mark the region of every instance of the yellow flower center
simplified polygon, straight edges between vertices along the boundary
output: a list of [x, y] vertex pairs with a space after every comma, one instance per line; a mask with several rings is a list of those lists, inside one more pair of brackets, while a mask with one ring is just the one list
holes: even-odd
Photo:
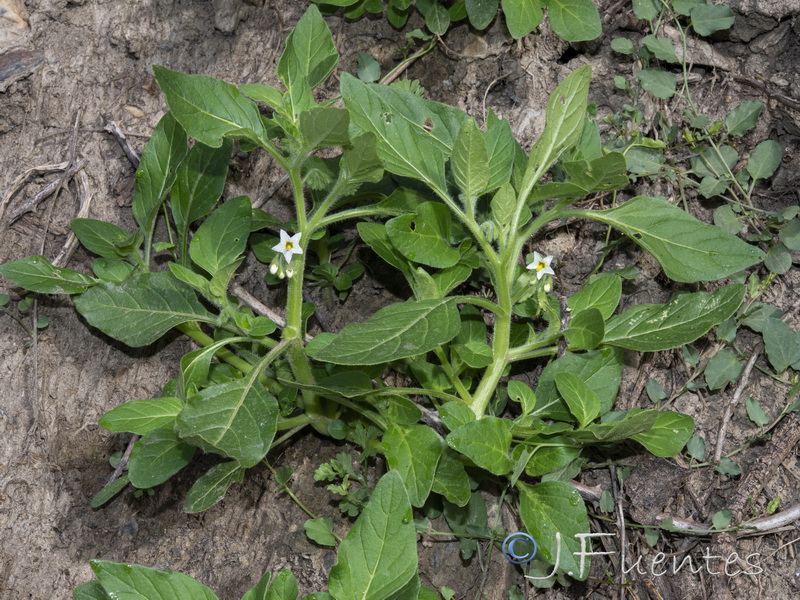
[[546, 264], [543, 262], [541, 261], [537, 263], [535, 269], [537, 272], [540, 271], [546, 267]]
[[285, 249], [288, 250], [292, 250], [293, 248], [294, 247], [292, 242], [287, 241], [285, 244]]

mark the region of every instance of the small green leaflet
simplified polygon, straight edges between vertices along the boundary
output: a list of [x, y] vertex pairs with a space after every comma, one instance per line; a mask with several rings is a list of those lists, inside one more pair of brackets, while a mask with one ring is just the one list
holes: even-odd
[[587, 309], [577, 312], [570, 322], [565, 334], [568, 340], [572, 349], [590, 350], [595, 348], [603, 339], [604, 333], [604, 324], [603, 317], [599, 310], [595, 308], [587, 308]]
[[509, 32], [514, 39], [519, 39], [532, 32], [541, 22], [543, 18], [542, 3], [540, 0], [501, 0], [501, 4], [505, 19]]
[[159, 86], [164, 94], [171, 113], [191, 137], [210, 147], [218, 148], [222, 145], [224, 137], [245, 137], [256, 143], [265, 143], [266, 134], [257, 105], [243, 95], [235, 86], [214, 78], [200, 75], [188, 75], [157, 66], [153, 66], [154, 74]]
[[333, 532], [333, 522], [332, 518], [326, 517], [324, 518], [315, 518], [306, 520], [304, 524], [304, 528], [307, 536], [316, 543], [323, 546], [335, 546], [337, 539]]
[[456, 183], [463, 193], [468, 203], [474, 202], [485, 190], [489, 184], [490, 173], [486, 140], [473, 119], [467, 119], [463, 124], [454, 145], [451, 165]]
[[198, 229], [192, 239], [189, 247], [190, 255], [193, 261], [211, 275], [216, 274], [219, 270], [235, 261], [245, 250], [250, 232], [251, 222], [251, 206], [249, 198], [243, 196], [229, 200], [220, 206]]
[[729, 348], [723, 348], [716, 353], [709, 361], [704, 372], [706, 381], [710, 390], [717, 390], [729, 383], [737, 382], [744, 368], [743, 363], [737, 359], [735, 353]]
[[121, 259], [128, 255], [120, 248], [131, 240], [132, 236], [129, 232], [111, 223], [93, 219], [79, 218], [71, 221], [69, 225], [83, 246], [90, 251], [102, 257], [113, 259]]
[[585, 427], [600, 414], [600, 402], [598, 397], [591, 388], [579, 378], [569, 373], [562, 373], [555, 376], [556, 385], [559, 392], [566, 402], [569, 407], [571, 412], [578, 421], [581, 428]]
[[125, 403], [104, 414], [99, 420], [98, 424], [106, 430], [114, 432], [128, 432], [142, 435], [154, 429], [169, 426], [174, 422], [177, 415], [183, 407], [183, 403], [180, 398], [172, 397], [163, 398], [134, 400]]
[[780, 144], [773, 140], [765, 140], [758, 144], [749, 157], [746, 169], [754, 181], [770, 178], [781, 163], [783, 152]]
[[104, 590], [110, 598], [121, 600], [135, 600], [139, 599], [152, 600], [217, 600], [217, 596], [208, 588], [187, 575], [173, 571], [161, 571], [136, 565], [121, 564], [98, 560], [91, 560], [90, 564]]
[[766, 353], [770, 363], [779, 374], [784, 371], [791, 365], [797, 370], [800, 365], [800, 333], [795, 332], [784, 322], [776, 318], [767, 318], [762, 329]]
[[[560, 572], [572, 572], [572, 577], [578, 580], [584, 580], [589, 574], [589, 561], [587, 560], [581, 573], [581, 567], [573, 553], [579, 554], [581, 550], [581, 541], [575, 535], [589, 533], [590, 529], [585, 505], [577, 491], [564, 481], [546, 481], [535, 485], [530, 485], [520, 482], [516, 484], [520, 492], [520, 515], [527, 531], [536, 539], [543, 558], [552, 564], [558, 563]], [[560, 541], [556, 538], [559, 533]]]
[[655, 67], [645, 68], [638, 72], [637, 75], [643, 89], [649, 92], [659, 99], [668, 99], [675, 95], [677, 87], [677, 78], [675, 74]]
[[384, 600], [402, 589], [417, 576], [416, 534], [411, 506], [401, 476], [395, 471], [388, 471], [377, 484], [367, 506], [340, 545], [337, 564], [331, 569], [329, 580], [329, 591], [335, 600]]
[[702, 336], [714, 326], [731, 317], [741, 304], [745, 291], [744, 285], [736, 284], [723, 287], [712, 293], [702, 292], [677, 295], [668, 305], [642, 304], [633, 307], [607, 322], [604, 344], [645, 352], [654, 352], [678, 347], [692, 342]]
[[433, 429], [424, 425], [398, 426], [391, 422], [386, 433], [381, 441], [389, 470], [396, 470], [401, 476], [405, 484], [412, 506], [421, 507], [426, 501], [431, 490], [437, 465], [442, 452], [442, 441]]
[[178, 429], [182, 438], [208, 451], [218, 453], [238, 461], [242, 467], [252, 467], [266, 455], [275, 434], [278, 409], [277, 401], [256, 379], [257, 369], [247, 378], [210, 386], [190, 398], [178, 417]]
[[481, 419], [466, 423], [449, 434], [446, 439], [449, 446], [468, 457], [477, 465], [496, 475], [504, 475], [510, 471], [513, 465], [509, 457], [509, 452], [511, 441], [510, 422], [496, 417], [485, 417]]
[[760, 115], [765, 105], [758, 101], [745, 101], [736, 106], [725, 118], [725, 124], [729, 134], [734, 135], [741, 136], [751, 129], [756, 126]]
[[718, 31], [728, 29], [733, 25], [735, 18], [733, 11], [727, 6], [721, 5], [713, 5], [701, 4], [691, 9], [691, 24], [698, 35], [705, 36], [710, 35]]
[[665, 200], [640, 196], [627, 201], [621, 206], [603, 211], [568, 211], [576, 216], [596, 219], [620, 230], [653, 255], [663, 267], [666, 274], [673, 280], [683, 282], [711, 281], [723, 278], [754, 265], [763, 260], [764, 254], [757, 247], [749, 245], [738, 238], [714, 226], [703, 223]]
[[176, 325], [191, 321], [214, 322], [216, 317], [208, 312], [198, 300], [192, 290], [172, 276], [171, 272], [142, 273], [119, 283], [100, 283], [74, 299], [76, 309], [84, 316], [89, 324], [132, 347], [144, 346], [154, 342]]
[[131, 454], [128, 467], [128, 474], [131, 484], [138, 488], [143, 489], [151, 488], [166, 481], [190, 462], [195, 453], [196, 448], [181, 440], [171, 424], [170, 426], [152, 430], [143, 435], [136, 443]]
[[202, 512], [208, 509], [222, 499], [230, 486], [234, 483], [242, 483], [245, 470], [237, 461], [228, 461], [213, 466], [193, 484], [186, 496], [183, 508], [184, 512], [191, 514]]
[[562, 39], [571, 42], [594, 40], [602, 34], [602, 26], [599, 14], [593, 0], [545, 0], [545, 4], [548, 8], [548, 14], [552, 28]]
[[391, 305], [379, 310], [365, 322], [348, 325], [334, 339], [331, 343], [313, 355], [319, 361], [348, 365], [372, 365], [410, 357], [427, 352], [453, 339], [460, 332], [460, 321], [457, 307], [448, 299], [409, 301]]
[[80, 294], [84, 292], [97, 282], [93, 278], [73, 270], [55, 267], [42, 254], [19, 259], [11, 262], [0, 265], [0, 274], [22, 287], [33, 292], [53, 294]]
[[130, 481], [128, 475], [122, 475], [122, 476], [114, 480], [102, 488], [98, 493], [94, 495], [91, 501], [91, 507], [94, 509], [99, 508], [110, 501], [129, 485]]
[[622, 290], [621, 277], [614, 273], [603, 273], [592, 280], [579, 291], [566, 300], [568, 306], [574, 314], [589, 308], [595, 308], [600, 311], [602, 318], [607, 320], [611, 317], [618, 306]]

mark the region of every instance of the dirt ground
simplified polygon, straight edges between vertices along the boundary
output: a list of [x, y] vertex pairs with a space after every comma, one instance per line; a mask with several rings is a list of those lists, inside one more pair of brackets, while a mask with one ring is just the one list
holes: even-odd
[[[171, 337], [143, 350], [129, 350], [85, 325], [65, 297], [40, 297], [34, 310], [51, 324], [33, 338], [7, 315], [0, 315], [0, 600], [68, 598], [73, 587], [93, 577], [87, 560], [97, 558], [177, 570], [198, 578], [224, 599], [238, 599], [265, 571], [291, 567], [303, 593], [322, 591], [336, 553], [309, 543], [302, 529], [305, 514], [278, 490], [267, 469], [257, 468], [219, 504], [200, 516], [181, 512], [183, 497], [204, 466], [197, 463], [150, 495], [135, 499], [129, 492], [101, 510], [91, 510], [90, 499], [110, 477], [109, 455], [126, 448], [128, 437], [110, 434], [97, 426], [99, 415], [129, 399], [156, 397], [165, 381], [177, 375], [178, 358], [191, 347], [184, 338]], [[135, 170], [104, 126], [108, 118], [117, 122], [139, 152], [165, 109], [151, 73], [152, 65], [223, 78], [233, 83], [276, 83], [275, 70], [282, 43], [307, 3], [267, 0], [0, 0], [0, 208], [0, 263], [32, 254], [59, 255], [83, 196], [89, 216], [134, 228], [130, 210]], [[528, 147], [542, 129], [546, 98], [567, 72], [585, 63], [595, 68], [591, 94], [601, 116], [618, 111], [625, 99], [612, 85], [613, 75], [632, 75], [632, 63], [611, 52], [608, 43], [612, 34], [637, 35], [628, 2], [598, 1], [605, 23], [602, 41], [570, 46], [545, 28], [514, 44], [497, 22], [482, 36], [462, 24], [445, 35], [445, 43], [410, 68], [407, 76], [420, 79], [429, 98], [457, 105], [482, 121], [487, 108], [510, 120], [519, 139]], [[800, 1], [730, 0], [738, 19], [733, 31], [714, 39], [696, 65], [696, 97], [703, 112], [716, 119], [744, 99], [762, 100], [768, 109], [746, 146], [770, 137], [782, 143], [787, 157], [777, 176], [755, 196], [757, 203], [771, 211], [797, 204], [800, 179]], [[800, 504], [800, 468], [795, 447], [781, 448], [800, 425], [788, 418], [781, 432], [737, 455], [743, 477], [723, 476], [709, 468], [689, 469], [684, 459], [654, 461], [639, 458], [629, 490], [630, 512], [643, 522], [660, 512], [704, 522], [746, 490], [747, 474], [779, 455], [762, 491], [747, 500], [748, 517], [761, 514], [769, 500], [780, 496], [781, 509]], [[739, 557], [758, 554], [763, 574], [731, 578], [732, 598], [800, 598], [799, 526], [797, 521], [775, 531], [734, 541]], [[478, 560], [461, 562], [456, 543], [424, 542], [420, 562], [424, 585], [455, 588], [458, 598], [503, 600], [523, 576], [496, 555], [484, 573]], [[597, 562], [590, 580], [580, 585], [541, 592], [549, 598], [708, 598], [721, 578], [705, 570], [668, 577], [636, 576], [642, 583], [618, 586], [617, 562]], [[561, 261], [557, 293], [573, 293], [591, 269], [605, 230], [588, 223], [554, 230], [538, 247]], [[333, 16], [328, 21], [342, 57], [341, 68], [354, 73], [357, 51], [370, 52], [387, 68], [395, 64], [405, 37], [381, 19], [369, 18], [354, 24]], [[320, 515], [339, 517], [331, 498], [311, 477], [317, 465], [345, 449], [310, 433], [271, 457], [274, 464], [295, 467], [295, 493]], [[687, 380], [679, 352], [627, 357], [621, 407], [648, 406], [644, 383], [656, 378], [668, 393]], [[349, 300], [326, 315], [333, 331], [369, 315], [400, 291], [370, 275], [359, 282]], [[612, 256], [619, 265], [635, 264], [643, 274], [627, 286], [627, 303], [665, 301], [675, 290], [650, 259], [630, 250]], [[278, 175], [264, 154], [236, 158], [225, 196], [262, 197]], [[682, 395], [673, 407], [693, 416], [710, 449], [716, 443], [722, 410], [735, 390]], [[86, 159], [79, 176], [12, 224], [16, 211], [60, 174], [44, 166]], [[743, 395], [758, 398], [771, 418], [786, 404], [787, 387], [754, 370]], [[796, 268], [777, 278], [763, 300], [783, 310], [796, 309], [800, 275]], [[722, 540], [673, 535], [664, 543], [663, 552], [689, 551], [695, 558], [725, 547]], [[758, 433], [739, 403], [727, 432], [726, 453]], [[635, 530], [627, 529], [629, 549], [646, 563], [654, 554]], [[284, 190], [278, 189], [264, 207], [279, 216], [288, 216]], [[266, 300], [270, 298], [257, 271], [238, 281]], [[92, 258], [78, 248], [68, 267], [88, 272]], [[609, 486], [608, 469], [588, 473], [584, 483]], [[712, 204], [695, 202], [692, 212], [709, 221]], [[594, 522], [599, 531], [618, 532], [613, 523]], [[756, 337], [742, 334], [741, 347], [752, 348]], [[368, 264], [379, 264], [362, 248], [360, 258]], [[16, 182], [31, 169], [38, 169], [19, 186]], [[663, 481], [654, 491], [641, 482]], [[665, 193], [642, 186], [638, 193]], [[797, 313], [789, 323], [800, 330]], [[339, 519], [339, 534], [349, 526]]]

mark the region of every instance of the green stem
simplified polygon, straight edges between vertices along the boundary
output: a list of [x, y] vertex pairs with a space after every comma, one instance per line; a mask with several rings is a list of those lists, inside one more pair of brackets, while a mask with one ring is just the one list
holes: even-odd
[[[203, 332], [196, 321], [176, 325], [177, 329], [191, 338], [204, 347], [215, 343], [215, 340]], [[216, 356], [233, 366], [244, 374], [250, 373], [254, 369], [252, 365], [229, 350], [225, 348], [221, 348], [216, 352]]]

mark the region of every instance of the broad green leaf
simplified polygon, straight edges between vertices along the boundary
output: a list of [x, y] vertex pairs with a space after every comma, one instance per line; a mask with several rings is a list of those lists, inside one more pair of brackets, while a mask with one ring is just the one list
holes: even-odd
[[651, 34], [646, 36], [642, 39], [642, 43], [657, 59], [672, 63], [678, 63], [679, 61], [675, 52], [672, 40], [666, 37], [658, 38]]
[[610, 320], [607, 324], [604, 344], [645, 352], [654, 352], [678, 347], [693, 342], [716, 325], [731, 317], [741, 304], [745, 290], [744, 285], [736, 284], [723, 287], [712, 293], [703, 292], [680, 294], [666, 304], [643, 304], [635, 306]]
[[213, 466], [193, 484], [186, 496], [183, 507], [184, 512], [191, 514], [203, 512], [222, 500], [229, 487], [234, 483], [242, 483], [245, 469], [235, 461], [228, 461]]
[[145, 346], [157, 340], [174, 326], [190, 321], [215, 322], [215, 317], [204, 308], [190, 288], [174, 278], [170, 272], [142, 273], [117, 284], [105, 282], [91, 288], [74, 299], [76, 310], [86, 318], [88, 323], [114, 338], [132, 347]]
[[237, 87], [241, 92], [250, 98], [258, 102], [263, 102], [269, 105], [276, 111], [280, 113], [284, 113], [284, 108], [283, 104], [284, 93], [277, 88], [272, 86], [261, 84], [242, 84]]
[[231, 338], [225, 338], [209, 345], [190, 352], [181, 357], [180, 364], [181, 371], [180, 384], [184, 395], [194, 386], [194, 388], [199, 388], [203, 386], [208, 377], [211, 362], [218, 351], [227, 344], [251, 341], [245, 337], [233, 337]]
[[596, 347], [603, 339], [605, 331], [603, 317], [599, 310], [595, 308], [588, 308], [577, 313], [571, 320], [568, 329], [564, 332], [572, 349], [590, 350]]
[[785, 246], [781, 243], [775, 243], [770, 247], [764, 260], [764, 266], [773, 273], [781, 275], [787, 273], [791, 268], [793, 263], [791, 254]]
[[692, 169], [699, 175], [703, 177], [712, 177], [725, 179], [729, 177], [729, 172], [733, 170], [739, 158], [737, 151], [731, 146], [723, 144], [719, 146], [719, 153], [714, 148], [708, 147], [701, 150], [698, 156], [691, 158]]
[[455, 181], [468, 202], [474, 202], [487, 188], [490, 175], [487, 146], [484, 136], [475, 123], [474, 119], [467, 119], [463, 124], [454, 145], [451, 164]]
[[92, 263], [92, 270], [96, 277], [102, 280], [114, 283], [119, 283], [125, 280], [134, 272], [135, 268], [132, 264], [121, 260], [100, 258], [95, 259]]
[[691, 24], [697, 34], [704, 36], [710, 35], [718, 31], [728, 29], [733, 25], [735, 18], [734, 14], [728, 6], [722, 5], [699, 5], [691, 9]]
[[444, 297], [459, 285], [467, 280], [472, 273], [473, 268], [464, 264], [458, 264], [451, 267], [436, 272], [431, 276], [438, 289], [439, 293], [438, 297]]
[[318, 544], [324, 546], [335, 546], [337, 539], [333, 532], [333, 519], [327, 518], [316, 518], [305, 520], [304, 527], [307, 537]]
[[94, 509], [101, 507], [110, 501], [129, 485], [130, 481], [128, 475], [122, 475], [122, 476], [114, 480], [102, 488], [98, 493], [94, 495], [91, 501], [91, 507]]
[[[72, 594], [73, 600], [112, 600], [105, 591], [100, 581], [95, 580], [85, 584], [83, 584], [74, 589]], [[439, 600], [437, 595], [435, 600]]]
[[555, 380], [557, 388], [562, 397], [568, 405], [571, 412], [578, 421], [581, 428], [585, 427], [598, 416], [600, 409], [600, 401], [596, 394], [578, 377], [569, 373], [560, 373], [555, 376]]
[[520, 516], [526, 529], [536, 540], [542, 557], [551, 564], [558, 562], [560, 570], [572, 573], [572, 577], [578, 580], [584, 580], [589, 574], [589, 558], [582, 572], [577, 557], [572, 554], [581, 552], [581, 541], [575, 535], [590, 533], [588, 518], [585, 505], [577, 491], [566, 482], [556, 481], [547, 481], [534, 485], [530, 485], [520, 482], [516, 484], [520, 492]]
[[541, 22], [543, 18], [542, 4], [541, 0], [501, 0], [501, 4], [505, 19], [509, 32], [514, 39], [519, 39], [532, 32]]
[[331, 570], [329, 580], [329, 591], [335, 600], [384, 600], [408, 584], [417, 574], [416, 534], [411, 506], [401, 477], [398, 472], [390, 471], [383, 476], [376, 486], [365, 509], [339, 547], [338, 560]]
[[384, 166], [389, 172], [418, 179], [442, 191], [446, 190], [444, 171], [445, 160], [451, 155], [455, 139], [467, 115], [453, 107], [425, 100], [414, 94], [395, 87], [364, 83], [343, 72], [341, 79], [341, 91], [345, 105], [350, 112], [351, 123], [361, 130], [374, 133], [377, 139], [379, 156], [384, 162]]
[[761, 113], [764, 107], [764, 103], [757, 101], [744, 101], [735, 107], [725, 118], [725, 124], [729, 134], [732, 135], [741, 136], [751, 129], [756, 126]]
[[[618, 38], [612, 38], [610, 45], [613, 50], [621, 54], [631, 54], [635, 51], [635, 47], [629, 39], [620, 37]], [[625, 81], [627, 86], [627, 80], [622, 79]]]
[[667, 411], [660, 411], [654, 425], [649, 431], [631, 436], [636, 441], [645, 447], [649, 452], [658, 457], [672, 457], [680, 452], [693, 434], [695, 425], [693, 420], [689, 415]]
[[189, 399], [187, 405], [178, 416], [177, 425], [182, 438], [210, 452], [214, 452], [238, 461], [242, 467], [253, 467], [266, 455], [276, 431], [278, 407], [276, 399], [256, 380], [257, 373], [255, 369], [248, 378], [207, 387]]
[[186, 156], [188, 151], [187, 134], [171, 112], [167, 112], [161, 119], [144, 149], [138, 169], [137, 169], [132, 213], [145, 236], [145, 241], [148, 251], [156, 219], [163, 201], [175, 180], [179, 166]]
[[[298, 585], [296, 580], [290, 569], [284, 568], [274, 577], [263, 600], [297, 600], [299, 594]], [[241, 600], [252, 600], [245, 596]]]
[[[707, 2], [707, 0], [673, 0], [672, 5], [675, 11], [679, 14], [685, 16], [690, 16], [691, 12], [696, 6], [701, 5], [705, 5]], [[655, 0], [648, 0], [653, 1]]]
[[314, 355], [315, 359], [336, 364], [357, 365], [367, 365], [384, 363], [425, 353], [451, 340], [460, 332], [460, 322], [457, 307], [447, 299], [423, 301], [409, 301], [391, 305], [379, 310], [365, 322], [347, 325], [332, 342]]
[[659, 14], [662, 8], [658, 2], [658, 0], [632, 0], [633, 10], [637, 18], [650, 21], [654, 20]]
[[749, 419], [758, 426], [762, 427], [766, 425], [770, 422], [770, 418], [764, 411], [757, 399], [751, 397], [746, 400], [746, 409]]
[[450, 448], [445, 446], [436, 468], [432, 487], [432, 491], [442, 495], [450, 502], [457, 506], [466, 506], [470, 499], [470, 479], [456, 452]]
[[713, 216], [714, 224], [731, 234], [735, 235], [743, 229], [744, 225], [738, 216], [728, 204], [725, 204], [714, 210]]
[[357, 72], [360, 80], [366, 83], [370, 83], [378, 81], [380, 79], [381, 69], [380, 63], [375, 58], [369, 54], [364, 52], [357, 52], [358, 69]]
[[293, 85], [291, 69], [295, 64], [305, 78], [311, 90], [327, 79], [337, 66], [339, 58], [330, 32], [317, 7], [311, 4], [298, 22], [286, 41], [286, 47], [280, 58], [277, 69], [278, 78], [289, 88]]
[[24, 258], [0, 265], [0, 274], [21, 287], [34, 292], [52, 294], [81, 294], [97, 283], [93, 278], [73, 270], [55, 267], [43, 255], [38, 255]]
[[455, 401], [451, 401], [442, 405], [439, 410], [439, 414], [449, 430], [454, 431], [463, 425], [470, 422], [475, 421], [476, 417], [474, 412], [464, 403]]
[[548, 11], [551, 26], [558, 36], [567, 41], [572, 42], [592, 40], [600, 36], [602, 32], [602, 25], [597, 8], [592, 0], [545, 0]]
[[491, 204], [492, 214], [497, 224], [501, 226], [507, 225], [511, 221], [516, 205], [517, 197], [513, 187], [509, 182], [500, 187], [491, 200]]
[[383, 175], [383, 165], [378, 156], [376, 136], [372, 133], [362, 133], [353, 140], [350, 148], [345, 149], [340, 164], [340, 178], [354, 185], [368, 182], [375, 183], [379, 181]]
[[175, 181], [171, 191], [170, 205], [178, 236], [178, 244], [181, 260], [185, 261], [185, 254], [188, 242], [189, 228], [194, 222], [208, 215], [221, 196], [227, 176], [229, 163], [233, 144], [232, 140], [224, 140], [217, 149], [198, 142], [192, 148], [178, 169]]
[[581, 444], [612, 443], [620, 442], [628, 439], [635, 435], [650, 431], [658, 419], [659, 411], [655, 410], [642, 410], [636, 409], [628, 412], [619, 414], [620, 420], [609, 420], [599, 423], [594, 423], [581, 430], [563, 432], [565, 436]]
[[607, 320], [612, 316], [618, 305], [621, 295], [621, 277], [614, 273], [605, 273], [598, 276], [579, 291], [566, 300], [568, 306], [574, 314], [589, 308], [594, 308], [600, 311], [603, 319]]
[[389, 469], [397, 471], [403, 479], [412, 506], [421, 507], [427, 499], [430, 493], [437, 465], [442, 452], [442, 443], [435, 431], [428, 426], [422, 425], [400, 426], [391, 423], [382, 439], [382, 444]]
[[732, 383], [737, 381], [741, 375], [744, 365], [736, 357], [735, 353], [729, 348], [723, 348], [716, 353], [709, 361], [704, 371], [706, 382], [710, 390], [716, 390], [721, 388], [728, 383]]
[[526, 200], [533, 187], [564, 151], [576, 143], [582, 131], [588, 98], [588, 92], [592, 69], [587, 65], [573, 71], [555, 90], [548, 101], [546, 112], [546, 124], [543, 132], [532, 148], [520, 189], [520, 197]]
[[499, 0], [465, 0], [465, 4], [467, 13], [470, 23], [475, 29], [480, 30], [487, 28], [494, 18], [497, 12], [499, 4]]
[[676, 74], [654, 67], [643, 68], [637, 75], [643, 89], [649, 92], [654, 96], [661, 99], [669, 99], [676, 93], [677, 79]]
[[564, 436], [547, 436], [545, 443], [537, 446], [535, 441], [531, 441], [526, 447], [536, 450], [529, 459], [525, 467], [525, 472], [529, 475], [534, 477], [547, 474], [562, 468], [580, 456], [582, 450], [575, 446], [573, 442]]
[[646, 175], [658, 173], [661, 169], [665, 159], [663, 150], [656, 148], [648, 148], [640, 146], [633, 146], [626, 151], [625, 156], [627, 169], [633, 173], [640, 175]]
[[84, 247], [90, 251], [102, 257], [113, 259], [119, 259], [126, 258], [127, 254], [119, 248], [131, 240], [132, 234], [114, 224], [99, 220], [84, 218], [79, 218], [71, 221], [70, 226], [76, 236]]
[[511, 127], [508, 121], [504, 119], [487, 126], [485, 134], [486, 146], [488, 154], [489, 179], [484, 192], [490, 192], [509, 182], [513, 170], [514, 160], [519, 144], [514, 137]]
[[711, 281], [723, 278], [754, 265], [763, 260], [763, 253], [757, 248], [714, 226], [703, 223], [665, 200], [640, 196], [627, 201], [621, 206], [603, 211], [574, 211], [585, 217], [599, 220], [620, 230], [654, 256], [671, 279], [682, 282]]
[[424, 15], [426, 28], [435, 34], [442, 35], [447, 32], [450, 25], [450, 16], [447, 8], [437, 2], [434, 2], [430, 9]]
[[346, 110], [337, 108], [317, 108], [299, 113], [299, 128], [302, 139], [304, 153], [309, 152], [321, 147], [340, 146], [347, 144], [350, 140], [348, 132], [349, 122], [349, 114]]
[[385, 261], [400, 271], [408, 277], [412, 276], [412, 270], [408, 261], [392, 244], [387, 233], [384, 225], [376, 223], [358, 223], [357, 226], [360, 238], [373, 249], [373, 251]]
[[458, 249], [451, 247], [448, 243], [451, 227], [451, 220], [450, 213], [446, 206], [440, 203], [432, 202], [425, 202], [417, 207], [415, 213], [399, 216], [389, 220], [386, 224], [386, 232], [393, 246], [407, 259], [436, 268], [445, 268], [454, 266], [459, 260], [461, 255]]
[[546, 366], [541, 374], [535, 391], [537, 402], [535, 414], [543, 418], [571, 421], [571, 413], [557, 392], [555, 377], [561, 373], [570, 373], [576, 376], [594, 391], [600, 401], [600, 414], [604, 414], [610, 410], [616, 400], [622, 376], [623, 354], [621, 350], [614, 348], [605, 349], [583, 354], [575, 354], [568, 352]]
[[90, 565], [109, 597], [118, 600], [217, 600], [217, 596], [208, 588], [192, 578], [179, 572], [165, 570], [161, 571], [137, 565], [121, 564], [98, 560], [91, 560]]
[[450, 530], [458, 536], [463, 535], [459, 540], [461, 556], [464, 560], [469, 560], [478, 548], [478, 542], [473, 536], [477, 533], [488, 533], [487, 507], [480, 492], [476, 491], [470, 495], [468, 503], [462, 507], [449, 502], [443, 502], [443, 512]]
[[481, 419], [463, 424], [447, 436], [446, 440], [449, 446], [471, 459], [476, 465], [487, 470], [496, 475], [505, 475], [511, 470], [512, 464], [509, 458], [509, 452], [511, 441], [510, 422], [496, 417], [485, 417]]
[[198, 228], [191, 240], [189, 250], [192, 261], [212, 276], [223, 268], [232, 263], [242, 254], [246, 248], [251, 226], [251, 206], [249, 198], [243, 196], [226, 201]]
[[769, 361], [778, 373], [785, 371], [791, 365], [797, 366], [800, 361], [800, 333], [795, 332], [784, 322], [776, 318], [768, 318], [763, 327], [763, 335], [766, 353]]
[[749, 157], [746, 169], [755, 182], [756, 181], [769, 178], [773, 175], [781, 163], [782, 155], [782, 150], [780, 144], [773, 140], [765, 140], [757, 145]]
[[132, 450], [128, 466], [128, 474], [131, 484], [138, 488], [144, 489], [151, 488], [166, 481], [190, 462], [195, 452], [196, 448], [181, 440], [172, 426], [147, 431], [137, 442]]
[[522, 382], [515, 380], [508, 381], [507, 393], [512, 400], [520, 403], [523, 415], [526, 415], [534, 411], [536, 406], [536, 398], [534, 393], [529, 386]]
[[176, 417], [183, 407], [183, 403], [180, 398], [172, 397], [134, 400], [125, 403], [107, 412], [99, 419], [98, 424], [106, 430], [114, 432], [128, 432], [142, 435], [154, 429], [170, 426], [174, 423]]
[[779, 232], [779, 239], [787, 248], [793, 251], [800, 251], [800, 218], [795, 217], [788, 221]]
[[266, 134], [257, 105], [243, 95], [235, 86], [214, 78], [200, 75], [188, 75], [157, 66], [153, 67], [156, 80], [165, 96], [172, 115], [183, 127], [188, 135], [208, 146], [218, 148], [222, 145], [225, 137], [245, 137], [256, 143], [262, 144], [266, 143]]

